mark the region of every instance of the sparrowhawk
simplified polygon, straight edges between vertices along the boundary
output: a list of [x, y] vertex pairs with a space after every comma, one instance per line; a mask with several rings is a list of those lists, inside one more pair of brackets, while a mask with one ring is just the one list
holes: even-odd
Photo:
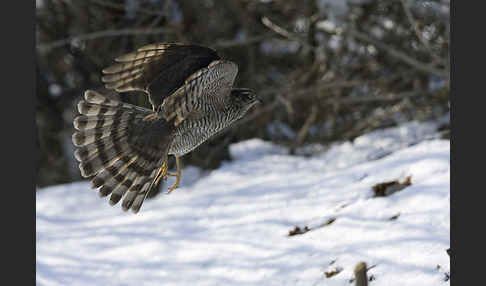
[[[232, 87], [238, 71], [237, 65], [230, 61], [221, 59], [215, 50], [206, 47], [176, 43], [161, 43], [142, 47], [135, 51], [116, 58], [117, 63], [104, 69], [102, 80], [107, 88], [118, 92], [133, 91], [144, 91], [152, 105], [152, 110], [110, 99], [93, 90], [87, 90], [77, 106], [80, 115], [75, 118], [73, 123], [76, 130], [72, 137], [73, 143], [77, 147], [74, 154], [83, 177], [92, 177], [92, 188], [99, 188], [100, 196], [110, 196], [110, 204], [115, 205], [123, 198], [122, 207], [124, 211], [131, 209], [134, 213], [138, 212], [148, 193], [157, 186], [160, 180], [172, 176], [176, 176], [176, 183], [169, 188], [169, 193], [179, 185], [181, 176], [180, 157], [193, 150], [201, 144], [245, 115], [252, 106], [259, 101], [251, 89]], [[174, 155], [176, 159], [177, 174], [168, 173], [168, 155]]]

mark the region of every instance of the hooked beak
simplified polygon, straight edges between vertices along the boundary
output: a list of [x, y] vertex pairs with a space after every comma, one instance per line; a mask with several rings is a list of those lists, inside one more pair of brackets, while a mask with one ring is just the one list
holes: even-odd
[[261, 98], [257, 97], [256, 93], [252, 90], [246, 90], [245, 93], [249, 95], [253, 95], [253, 98], [254, 102], [262, 104], [260, 103], [263, 103], [263, 100]]
[[253, 96], [253, 100], [257, 103], [261, 103], [259, 104], [263, 103], [263, 100], [257, 96], [255, 92], [251, 90], [248, 90], [248, 94], [254, 95]]
[[247, 100], [253, 104], [256, 103], [263, 103], [263, 101], [262, 99], [257, 97], [255, 91], [252, 90], [248, 88], [234, 88], [233, 87], [232, 92], [235, 92], [240, 95], [246, 96]]

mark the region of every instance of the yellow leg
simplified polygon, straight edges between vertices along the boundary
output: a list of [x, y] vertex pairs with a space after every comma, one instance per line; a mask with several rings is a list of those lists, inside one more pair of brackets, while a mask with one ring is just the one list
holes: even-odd
[[180, 182], [181, 175], [180, 160], [178, 156], [175, 156], [176, 161], [177, 173], [175, 174], [171, 174], [167, 173], [167, 176], [174, 176], [176, 177], [176, 181], [175, 184], [172, 185], [169, 190], [168, 193], [170, 193], [179, 186]]
[[159, 169], [155, 180], [154, 185], [157, 185], [162, 178], [166, 179], [167, 177], [167, 175], [168, 165], [166, 160]]

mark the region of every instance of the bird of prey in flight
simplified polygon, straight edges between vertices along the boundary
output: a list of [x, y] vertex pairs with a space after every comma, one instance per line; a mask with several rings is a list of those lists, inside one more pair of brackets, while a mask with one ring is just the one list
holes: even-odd
[[[122, 206], [123, 210], [131, 209], [135, 214], [139, 211], [148, 193], [157, 186], [161, 179], [165, 179], [169, 176], [176, 176], [176, 183], [169, 188], [169, 193], [179, 186], [181, 175], [180, 157], [192, 151], [201, 144], [245, 115], [249, 109], [259, 101], [253, 90], [246, 88], [234, 88], [233, 84], [239, 68], [234, 62], [221, 59], [215, 50], [206, 47], [177, 43], [159, 43], [142, 47], [133, 52], [117, 57], [115, 64], [104, 69], [102, 80], [107, 88], [118, 92], [135, 91], [142, 91], [146, 93], [151, 104], [152, 110], [111, 99], [93, 90], [87, 90], [77, 106], [80, 115], [75, 118], [73, 123], [76, 130], [71, 139], [76, 147], [75, 154], [82, 176], [92, 178], [92, 188], [99, 188], [100, 196], [110, 196], [109, 204], [116, 205], [123, 197]], [[174, 175], [168, 172], [168, 155], [175, 155], [177, 171]]]

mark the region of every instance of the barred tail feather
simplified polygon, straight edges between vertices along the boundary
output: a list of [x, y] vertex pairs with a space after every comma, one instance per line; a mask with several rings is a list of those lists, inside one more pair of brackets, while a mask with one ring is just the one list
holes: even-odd
[[[131, 204], [131, 208], [133, 212], [138, 212], [140, 209], [142, 205], [150, 190], [153, 188], [155, 179], [156, 179], [157, 173], [158, 170], [154, 170], [154, 171], [147, 181], [144, 184], [142, 188], [133, 199], [133, 201]], [[159, 161], [159, 165], [163, 164]]]
[[127, 123], [123, 124], [115, 124], [99, 128], [93, 129], [84, 130], [84, 131], [75, 132], [72, 137], [72, 140], [75, 146], [80, 147], [90, 144], [94, 143], [94, 142], [107, 137], [116, 137], [120, 135], [123, 136], [126, 131]]
[[134, 172], [130, 172], [126, 177], [123, 181], [123, 182], [118, 185], [113, 189], [111, 194], [109, 204], [114, 205], [118, 203], [132, 185], [138, 173]]
[[[150, 176], [146, 177], [138, 182], [138, 183], [131, 186], [128, 192], [123, 201], [122, 206], [125, 210], [131, 208], [134, 213], [137, 213], [140, 209], [143, 203], [149, 192], [154, 186], [154, 182], [158, 173], [158, 168], [154, 168], [151, 173]], [[166, 158], [162, 158], [162, 159], [155, 163], [155, 166], [160, 167], [165, 159]]]
[[81, 162], [82, 161], [87, 161], [93, 158], [98, 155], [100, 149], [107, 150], [113, 148], [116, 143], [122, 140], [121, 136], [118, 137], [114, 136], [110, 136], [112, 137], [104, 138], [102, 139], [87, 145], [80, 147], [79, 147], [75, 150], [74, 155], [77, 161]]
[[73, 143], [77, 148], [74, 155], [78, 162], [82, 177], [92, 177], [92, 188], [99, 188], [99, 195], [103, 197], [110, 195], [110, 204], [115, 205], [124, 197], [122, 207], [125, 211], [131, 208], [134, 213], [138, 212], [148, 192], [152, 189], [157, 170], [167, 157], [167, 153], [172, 137], [169, 126], [164, 119], [158, 118], [147, 121], [143, 119], [152, 112], [151, 110], [109, 99], [95, 91], [87, 90], [84, 95], [84, 100], [80, 101], [77, 107], [80, 115], [74, 119], [73, 125], [77, 131], [72, 136]]

